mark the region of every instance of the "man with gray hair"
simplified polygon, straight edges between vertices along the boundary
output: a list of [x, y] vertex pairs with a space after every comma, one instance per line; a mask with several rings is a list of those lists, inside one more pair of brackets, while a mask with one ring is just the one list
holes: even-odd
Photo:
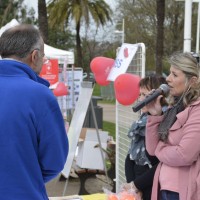
[[68, 154], [68, 140], [62, 115], [56, 99], [49, 88], [49, 83], [38, 76], [42, 68], [44, 56], [44, 42], [38, 30], [31, 25], [18, 25], [5, 31], [0, 38], [0, 54], [2, 58], [0, 61], [0, 92], [1, 96], [0, 105], [0, 157], [1, 161], [0, 170], [0, 199], [5, 200], [11, 200], [15, 199], [26, 200], [44, 200], [48, 199], [45, 187], [45, 183], [57, 176], [63, 168]]

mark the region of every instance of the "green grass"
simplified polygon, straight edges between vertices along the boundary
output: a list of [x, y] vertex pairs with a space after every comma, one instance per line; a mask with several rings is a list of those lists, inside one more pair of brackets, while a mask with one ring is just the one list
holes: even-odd
[[104, 121], [103, 122], [103, 129], [104, 131], [108, 131], [110, 136], [112, 136], [115, 141], [116, 136], [115, 133], [115, 123]]
[[[95, 84], [93, 91], [93, 94], [91, 95], [101, 97], [101, 87], [103, 87], [98, 84]], [[98, 102], [101, 102], [99, 103], [111, 104], [115, 104], [116, 103], [114, 98], [114, 100], [108, 100], [104, 99]]]
[[97, 84], [95, 84], [93, 91], [93, 96], [101, 96], [101, 86]]

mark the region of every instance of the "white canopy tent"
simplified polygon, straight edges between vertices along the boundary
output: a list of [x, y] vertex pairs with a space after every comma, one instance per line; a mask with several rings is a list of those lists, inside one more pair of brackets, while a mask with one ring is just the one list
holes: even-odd
[[[55, 48], [45, 44], [44, 47], [44, 52], [47, 58], [58, 59], [59, 64], [64, 64], [66, 61], [66, 64], [74, 64], [74, 52], [70, 51], [62, 50]], [[19, 23], [16, 19], [12, 19], [12, 20], [0, 29], [0, 37], [4, 31], [19, 24]]]
[[70, 51], [62, 50], [52, 47], [46, 44], [44, 46], [44, 51], [45, 55], [47, 58], [51, 58], [58, 59], [59, 64], [64, 64], [62, 63], [66, 62], [66, 64], [74, 64], [74, 53]]
[[1, 27], [0, 32], [0, 36], [1, 36], [3, 32], [10, 28], [15, 26], [19, 24], [19, 23], [16, 19], [12, 19], [10, 22], [5, 25], [6, 26]]

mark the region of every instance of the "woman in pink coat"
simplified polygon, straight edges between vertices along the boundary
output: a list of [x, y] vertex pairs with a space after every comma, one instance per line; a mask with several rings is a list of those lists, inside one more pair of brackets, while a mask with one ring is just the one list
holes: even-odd
[[170, 57], [169, 61], [171, 65], [169, 75], [166, 79], [170, 89], [170, 96], [173, 101], [170, 108], [163, 114], [160, 103], [161, 95], [157, 98], [157, 100], [147, 105], [148, 111], [150, 115], [148, 116], [146, 134], [146, 147], [150, 155], [155, 155], [160, 161], [155, 174], [151, 200], [200, 200], [200, 97], [200, 84], [199, 79], [200, 67], [197, 59], [190, 53], [175, 53]]

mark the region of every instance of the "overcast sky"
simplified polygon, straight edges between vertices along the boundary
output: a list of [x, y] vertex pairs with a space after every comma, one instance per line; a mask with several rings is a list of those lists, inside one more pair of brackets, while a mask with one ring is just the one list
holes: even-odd
[[[35, 10], [37, 14], [37, 4], [38, 0], [24, 0], [24, 3], [29, 7], [33, 7]], [[105, 0], [105, 2], [106, 2], [112, 7], [110, 8], [114, 8], [115, 2], [115, 0]], [[48, 2], [48, 0], [45, 1]]]
[[[106, 26], [104, 29], [100, 28], [97, 34], [97, 38], [100, 38], [96, 40], [102, 40], [102, 38], [107, 39], [105, 40], [110, 40], [110, 38], [113, 38], [114, 29], [114, 25], [112, 24], [113, 25], [108, 25], [107, 29]], [[38, 0], [24, 0], [24, 2], [29, 8], [33, 7], [35, 10], [37, 16], [38, 11], [37, 4]], [[106, 2], [110, 5], [113, 10], [115, 10], [115, 0], [105, 0], [105, 2]], [[81, 31], [81, 35], [84, 35], [85, 33], [85, 29], [84, 31], [82, 27]], [[73, 28], [71, 29], [74, 34], [73, 30], [74, 32], [75, 31], [73, 25], [72, 26]], [[46, 0], [47, 3], [50, 0]], [[93, 28], [91, 27], [90, 27], [91, 29]], [[92, 33], [92, 30], [91, 31]]]

